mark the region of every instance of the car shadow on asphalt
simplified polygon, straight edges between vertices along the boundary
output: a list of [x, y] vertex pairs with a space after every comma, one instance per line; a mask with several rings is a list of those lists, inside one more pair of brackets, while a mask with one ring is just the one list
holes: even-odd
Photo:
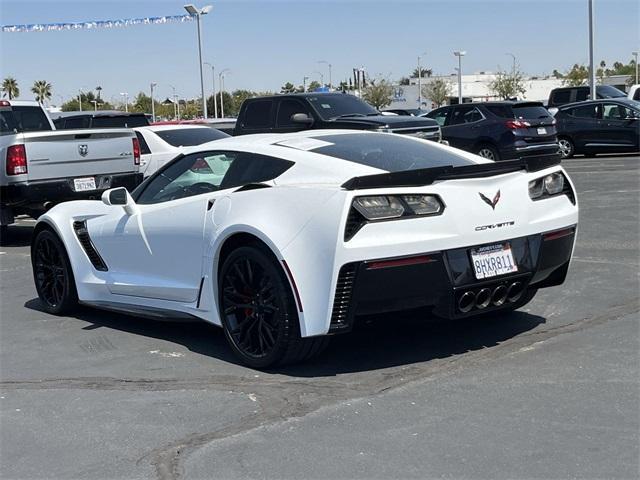
[[30, 245], [34, 228], [33, 225], [9, 225], [5, 234], [0, 234], [0, 246], [13, 247], [22, 247]]
[[[318, 357], [311, 361], [300, 364], [272, 369], [268, 372], [294, 377], [327, 377], [342, 374], [375, 370], [443, 359], [468, 352], [494, 347], [512, 338], [529, 331], [546, 322], [543, 317], [519, 311], [457, 320], [444, 320], [432, 318], [426, 310], [415, 311], [358, 318], [354, 329], [350, 333], [334, 336], [328, 348]], [[108, 328], [179, 344], [193, 352], [225, 362], [240, 364], [227, 344], [222, 329], [204, 322], [164, 321], [148, 319], [84, 307], [80, 307], [72, 316], [87, 323], [83, 330]], [[43, 311], [38, 298], [26, 301], [25, 308]]]

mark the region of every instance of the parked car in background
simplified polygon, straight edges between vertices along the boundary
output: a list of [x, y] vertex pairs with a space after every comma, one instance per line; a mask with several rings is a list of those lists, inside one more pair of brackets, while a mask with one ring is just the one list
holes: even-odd
[[38, 102], [30, 101], [0, 100], [0, 225], [4, 227], [14, 222], [14, 217], [23, 214], [36, 218], [53, 205], [68, 200], [98, 198], [105, 189], [122, 186], [133, 190], [140, 182], [142, 176], [139, 172], [140, 151], [139, 142], [131, 129], [92, 129], [56, 131], [47, 113]]
[[196, 125], [205, 126], [219, 130], [232, 136], [236, 123], [236, 118], [209, 118], [207, 119], [181, 120], [173, 120], [157, 121], [151, 125]]
[[561, 106], [555, 116], [560, 152], [563, 158], [568, 158], [576, 154], [594, 155], [598, 153], [611, 153], [634, 152], [640, 151], [640, 102], [623, 98], [588, 101]]
[[[551, 108], [558, 107], [565, 104], [583, 101], [590, 99], [590, 86], [578, 86], [574, 87], [562, 87], [551, 90], [546, 108]], [[626, 94], [622, 91], [610, 85], [598, 85], [596, 88], [596, 97], [599, 99], [626, 97]]]
[[105, 111], [89, 111], [57, 112], [51, 114], [56, 129], [74, 129], [97, 128], [130, 128], [149, 125], [149, 121], [146, 114], [142, 113], [104, 110]]
[[503, 102], [470, 103], [441, 107], [428, 113], [427, 117], [434, 119], [441, 127], [443, 140], [448, 141], [450, 145], [494, 161], [519, 158], [529, 156], [557, 155], [558, 149], [554, 119], [540, 102], [505, 101]]
[[640, 101], [640, 84], [635, 84], [637, 85], [632, 85], [629, 90], [627, 96], [627, 98], [633, 100]]
[[183, 147], [195, 146], [230, 136], [226, 133], [206, 126], [192, 125], [151, 125], [153, 126], [137, 127], [134, 130], [140, 143], [141, 158], [140, 169], [145, 178], [149, 176], [182, 152]]
[[403, 116], [421, 116], [429, 112], [425, 111], [427, 110], [417, 109], [387, 109], [380, 112], [383, 113], [387, 113], [385, 112], [394, 113]]
[[268, 96], [247, 99], [243, 102], [238, 117], [234, 135], [240, 135], [256, 133], [287, 133], [315, 129], [344, 129], [378, 131], [412, 135], [424, 139], [437, 141], [441, 139], [439, 125], [431, 119], [410, 116], [390, 115], [383, 115], [368, 103], [353, 95], [341, 93], [305, 93]]

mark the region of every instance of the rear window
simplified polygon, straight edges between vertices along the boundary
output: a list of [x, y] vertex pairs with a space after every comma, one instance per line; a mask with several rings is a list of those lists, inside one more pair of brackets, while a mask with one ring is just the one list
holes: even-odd
[[150, 125], [145, 115], [133, 115], [131, 116], [97, 116], [93, 118], [92, 128], [132, 128]]
[[194, 146], [228, 137], [230, 136], [216, 129], [205, 127], [201, 128], [187, 128], [171, 130], [164, 130], [155, 132], [160, 138], [171, 145], [176, 147], [183, 146]]
[[474, 164], [472, 162], [451, 152], [442, 150], [431, 144], [400, 135], [383, 133], [364, 133], [360, 134], [347, 134], [322, 136], [315, 138], [321, 142], [326, 142], [330, 144], [312, 149], [313, 152], [334, 157], [391, 172], [446, 166], [461, 166]]
[[[47, 117], [40, 107], [22, 106], [14, 106], [9, 110], [3, 110], [1, 115], [5, 119], [1, 122], [0, 130], [4, 133], [13, 133], [15, 128], [18, 132], [43, 131], [48, 131], [52, 129]], [[5, 128], [11, 129], [7, 132]]]
[[602, 85], [597, 87], [596, 93], [598, 98], [611, 98], [626, 97], [626, 94], [620, 90], [612, 86], [608, 85]]
[[485, 108], [497, 116], [503, 118], [515, 118], [512, 108], [508, 105], [486, 105]]
[[512, 106], [514, 114], [514, 118], [523, 119], [535, 119], [546, 118], [551, 116], [548, 111], [543, 106], [535, 105], [516, 105], [518, 104]]
[[12, 134], [17, 132], [17, 127], [13, 113], [10, 109], [0, 109], [0, 134], [4, 135], [8, 134]]

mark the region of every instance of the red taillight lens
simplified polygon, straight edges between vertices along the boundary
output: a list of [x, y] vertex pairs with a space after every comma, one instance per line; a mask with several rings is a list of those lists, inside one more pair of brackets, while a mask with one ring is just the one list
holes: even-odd
[[25, 146], [21, 144], [17, 145], [8, 146], [6, 158], [6, 171], [7, 175], [15, 175], [26, 174], [28, 170], [27, 167], [27, 160]]
[[141, 156], [140, 144], [138, 138], [134, 138], [132, 139], [133, 143], [133, 150], [134, 164], [136, 165], [140, 165], [140, 154]]
[[525, 121], [519, 120], [510, 120], [506, 122], [505, 123], [506, 127], [510, 129], [517, 129], [528, 128], [532, 125], [530, 123]]

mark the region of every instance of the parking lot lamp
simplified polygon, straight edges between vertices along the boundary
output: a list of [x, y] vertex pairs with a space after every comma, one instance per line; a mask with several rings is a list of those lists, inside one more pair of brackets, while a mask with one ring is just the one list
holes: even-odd
[[458, 64], [459, 62], [458, 69], [458, 103], [462, 105], [462, 76], [461, 61], [462, 57], [466, 55], [466, 51], [462, 51], [460, 50], [458, 51], [453, 51], [454, 55], [458, 57]]
[[593, 0], [589, 0], [588, 4], [589, 14], [589, 75], [590, 97], [593, 101], [596, 99], [596, 79], [594, 63], [594, 46], [593, 48], [594, 40], [593, 11]]
[[97, 111], [97, 102], [98, 104], [97, 100], [93, 100], [91, 101], [94, 105], [94, 111]]
[[77, 91], [79, 92], [78, 97], [79, 107], [79, 111], [82, 111], [82, 90], [80, 89]]
[[120, 94], [124, 99], [125, 108], [125, 112], [128, 112], [128, 93], [126, 92], [121, 92]]
[[639, 78], [638, 59], [639, 52], [635, 51], [631, 53], [635, 56], [635, 84], [638, 84], [639, 82]]
[[220, 101], [221, 109], [221, 117], [219, 118], [224, 118], [224, 101], [223, 97], [224, 89], [224, 83], [225, 73], [230, 72], [230, 69], [226, 68], [219, 72], [219, 83], [220, 97], [221, 103]]
[[154, 87], [157, 86], [157, 83], [153, 82], [150, 83], [151, 99], [152, 121], [153, 122], [155, 122], [155, 114], [154, 95]]
[[212, 75], [212, 90], [213, 94], [214, 112], [214, 118], [218, 118], [217, 109], [216, 87], [215, 86], [215, 69], [214, 65], [208, 62], [204, 62], [205, 65], [207, 65], [211, 67]]
[[329, 90], [331, 90], [332, 84], [332, 64], [326, 61], [326, 60], [322, 60], [317, 62], [321, 64], [325, 64], [328, 66], [329, 78], [329, 85], [328, 83]]
[[202, 50], [201, 27], [201, 16], [207, 14], [211, 11], [212, 7], [210, 4], [199, 9], [192, 4], [188, 4], [183, 7], [191, 16], [195, 16], [197, 21], [198, 42], [199, 62], [200, 79], [203, 110], [203, 115], [205, 119], [208, 117], [207, 112], [207, 108], [204, 87], [203, 65], [202, 58]]
[[422, 54], [417, 57], [417, 62], [418, 84], [418, 109], [421, 109], [422, 105], [422, 95], [421, 86], [422, 88], [421, 79], [421, 57], [422, 55], [426, 55], [426, 52], [423, 52]]

